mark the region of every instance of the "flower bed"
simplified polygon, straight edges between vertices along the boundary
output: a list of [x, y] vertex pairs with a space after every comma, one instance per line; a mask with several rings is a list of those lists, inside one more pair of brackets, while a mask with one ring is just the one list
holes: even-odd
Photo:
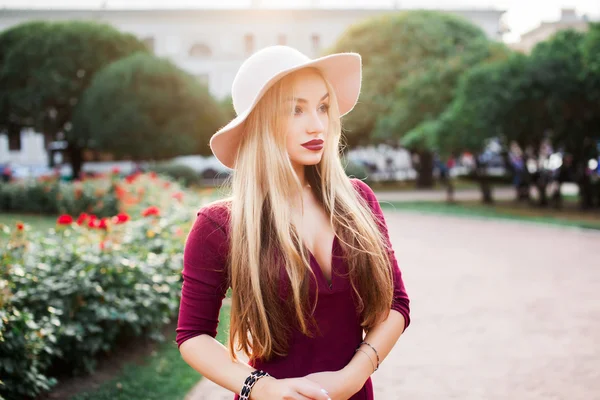
[[180, 293], [183, 245], [186, 233], [203, 199], [182, 189], [175, 183], [150, 174], [139, 174], [118, 182], [111, 178], [117, 201], [117, 213], [111, 216], [99, 216], [87, 213], [59, 215], [56, 227], [46, 232], [36, 231], [24, 223], [0, 227], [0, 259], [2, 263], [0, 274], [0, 366], [0, 398], [12, 399], [33, 397], [51, 388], [57, 381], [50, 376], [87, 373], [94, 370], [96, 357], [103, 352], [110, 352], [119, 342], [141, 335], [148, 335], [162, 341], [159, 328], [176, 316]]

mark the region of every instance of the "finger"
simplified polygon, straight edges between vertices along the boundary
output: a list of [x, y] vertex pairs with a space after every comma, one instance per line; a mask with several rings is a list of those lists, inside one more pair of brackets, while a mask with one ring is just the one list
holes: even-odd
[[313, 399], [305, 396], [299, 393], [296, 393], [294, 397], [294, 400], [315, 400]]

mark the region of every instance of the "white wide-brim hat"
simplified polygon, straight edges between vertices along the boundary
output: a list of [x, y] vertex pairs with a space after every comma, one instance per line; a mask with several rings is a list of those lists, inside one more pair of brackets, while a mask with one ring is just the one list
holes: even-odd
[[338, 53], [315, 59], [311, 59], [299, 51], [291, 47], [278, 45], [264, 48], [255, 53], [243, 62], [234, 79], [232, 86], [232, 96], [233, 106], [237, 116], [225, 126], [215, 133], [210, 140], [210, 148], [217, 159], [228, 168], [233, 169], [240, 141], [244, 131], [244, 122], [261, 98], [273, 84], [286, 75], [302, 68], [311, 67], [317, 68], [332, 86], [336, 96], [341, 117], [353, 109], [358, 99], [361, 87], [362, 73], [361, 56], [356, 53]]

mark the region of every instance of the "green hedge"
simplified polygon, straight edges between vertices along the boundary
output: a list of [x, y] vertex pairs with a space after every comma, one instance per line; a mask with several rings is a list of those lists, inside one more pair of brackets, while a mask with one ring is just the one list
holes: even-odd
[[[143, 334], [162, 341], [160, 328], [177, 316], [181, 284], [182, 252], [185, 235], [202, 200], [191, 193], [182, 191], [176, 184], [157, 179], [149, 180], [136, 185], [146, 187], [146, 201], [134, 206], [131, 220], [118, 224], [116, 218], [107, 219], [107, 229], [91, 228], [84, 222], [58, 226], [45, 232], [0, 226], [0, 259], [2, 266], [0, 273], [0, 298], [2, 322], [0, 326], [0, 376], [3, 382], [0, 388], [0, 397], [7, 400], [32, 398], [50, 389], [56, 382], [55, 376], [86, 374], [94, 370], [98, 356], [111, 350], [124, 341]], [[150, 201], [158, 206], [149, 208]]]
[[170, 162], [165, 162], [161, 163], [152, 164], [148, 169], [162, 175], [165, 175], [174, 180], [187, 187], [194, 185], [195, 186], [200, 186], [202, 182], [200, 175], [195, 170], [188, 166]]
[[55, 179], [44, 181], [29, 179], [21, 182], [0, 183], [0, 212], [21, 213], [51, 214], [56, 215], [64, 213], [74, 215], [84, 212], [91, 213], [101, 217], [117, 214], [118, 201], [115, 195], [115, 187], [111, 181], [88, 180], [81, 182], [66, 182]]

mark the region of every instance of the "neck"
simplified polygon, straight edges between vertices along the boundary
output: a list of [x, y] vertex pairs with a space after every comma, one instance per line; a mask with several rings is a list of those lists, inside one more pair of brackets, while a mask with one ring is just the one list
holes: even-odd
[[296, 164], [295, 166], [294, 164], [294, 169], [299, 180], [303, 188], [307, 186], [308, 184], [305, 174], [305, 166]]

